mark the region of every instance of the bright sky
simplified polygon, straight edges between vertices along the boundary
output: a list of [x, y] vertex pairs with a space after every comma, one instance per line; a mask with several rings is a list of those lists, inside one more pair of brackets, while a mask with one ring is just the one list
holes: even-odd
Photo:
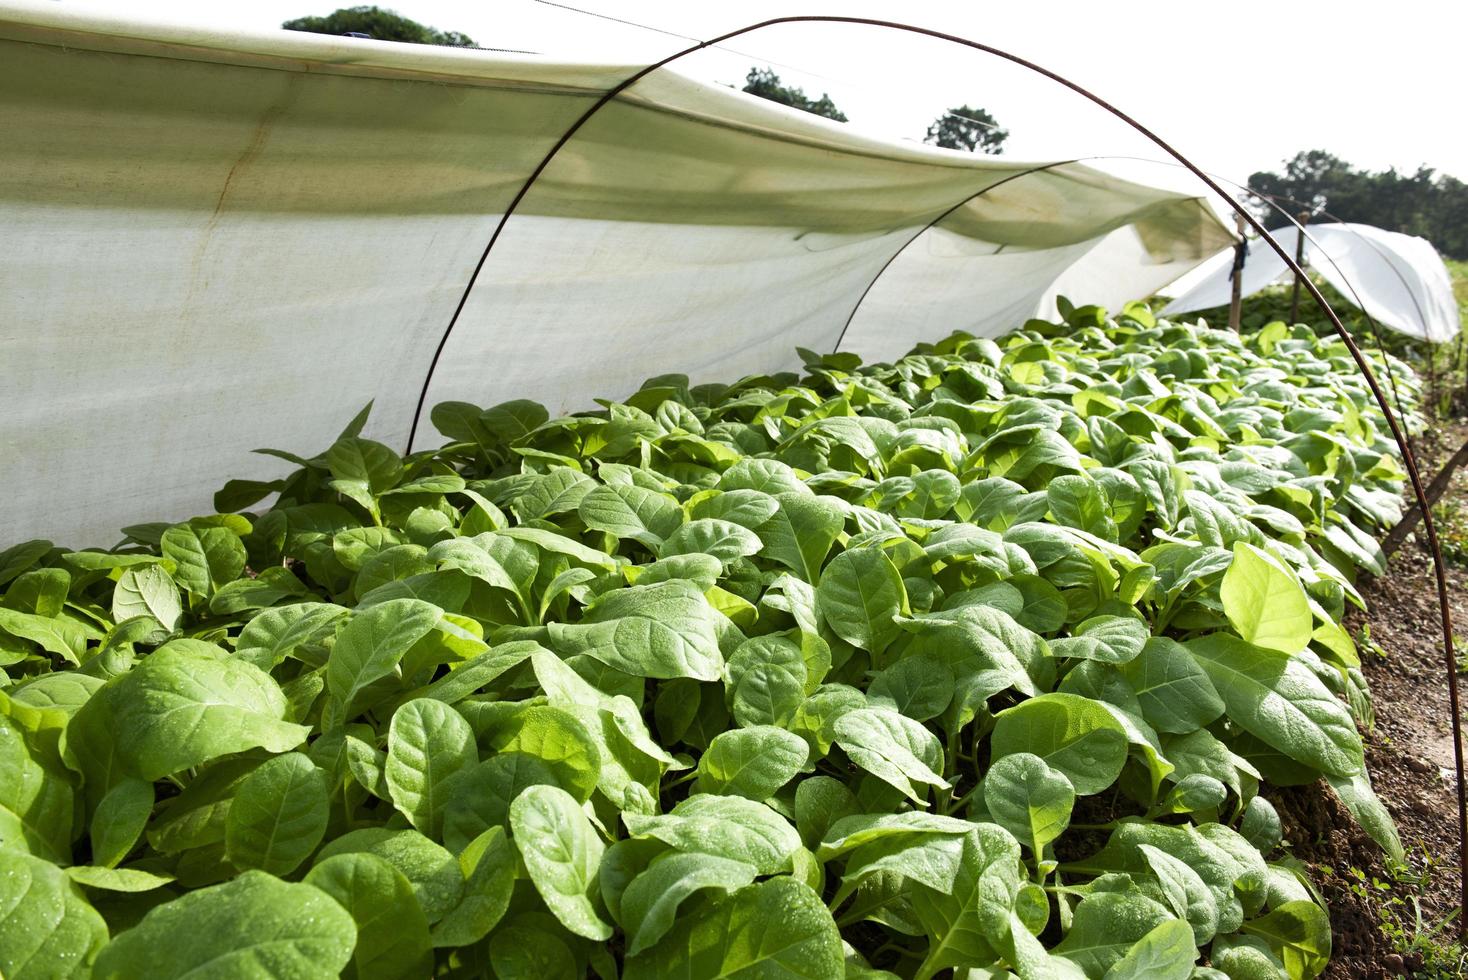
[[[1325, 148], [1361, 167], [1413, 170], [1422, 163], [1468, 180], [1468, 135], [1459, 117], [1467, 86], [1461, 49], [1468, 32], [1468, 4], [1460, 0], [1398, 0], [1386, 6], [1346, 0], [1232, 0], [1224, 5], [1191, 0], [1102, 3], [1091, 0], [998, 3], [909, 0], [901, 5], [867, 0], [751, 0], [719, 4], [686, 0], [564, 0], [574, 6], [697, 38], [711, 37], [767, 18], [805, 13], [889, 17], [978, 40], [1029, 58], [1107, 97], [1206, 168], [1239, 181], [1304, 149]], [[987, 108], [1012, 132], [1005, 153], [1016, 158], [1047, 159], [1099, 155], [1162, 155], [1119, 121], [1047, 80], [987, 55], [941, 42], [864, 27], [821, 24], [773, 26], [727, 43], [734, 51], [710, 51], [682, 60], [680, 71], [714, 81], [741, 84], [750, 65], [772, 66], [784, 81], [817, 96], [824, 90], [861, 128], [892, 139], [919, 139], [941, 110], [964, 103]], [[556, 57], [621, 63], [655, 60], [687, 44], [674, 37], [586, 16], [530, 0], [379, 0], [379, 4], [432, 26], [466, 32], [482, 46], [524, 49]], [[268, 31], [290, 17], [324, 13], [357, 0], [57, 0], [122, 16]], [[1175, 183], [1167, 169], [1143, 164], [1111, 167], [1139, 179]], [[1290, 46], [1306, 52], [1294, 63], [1284, 54]]]

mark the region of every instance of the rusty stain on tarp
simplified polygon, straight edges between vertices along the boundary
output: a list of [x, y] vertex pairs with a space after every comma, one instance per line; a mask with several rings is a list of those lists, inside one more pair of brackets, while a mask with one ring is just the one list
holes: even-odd
[[272, 129], [279, 118], [298, 99], [304, 74], [288, 75], [283, 94], [264, 111], [243, 150], [227, 172], [212, 210], [202, 229], [199, 241], [190, 258], [188, 268], [189, 288], [180, 309], [180, 319], [186, 323], [193, 308], [198, 292], [208, 288], [208, 272], [205, 260], [234, 182], [239, 175], [259, 158], [269, 141]]

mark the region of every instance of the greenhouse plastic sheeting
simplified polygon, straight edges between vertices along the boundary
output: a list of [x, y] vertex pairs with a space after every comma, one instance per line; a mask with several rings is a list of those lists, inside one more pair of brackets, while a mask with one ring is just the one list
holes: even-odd
[[[1357, 305], [1384, 326], [1417, 338], [1442, 343], [1458, 335], [1461, 324], [1449, 274], [1441, 257], [1427, 240], [1362, 224], [1336, 223], [1307, 226], [1304, 254], [1309, 265], [1349, 301]], [[1180, 294], [1162, 311], [1168, 315], [1223, 306], [1230, 303], [1233, 250], [1227, 249], [1176, 286]], [[1242, 295], [1252, 295], [1288, 274], [1287, 264], [1266, 243], [1252, 241], [1242, 279]], [[1289, 253], [1294, 254], [1301, 233], [1293, 226], [1270, 232]], [[1314, 303], [1307, 295], [1301, 303]]]
[[[895, 143], [664, 70], [626, 90], [577, 133], [527, 194], [466, 295], [472, 274], [509, 203], [547, 151], [594, 101], [639, 66], [592, 64], [282, 32], [252, 35], [104, 20], [53, 4], [0, 6], [0, 443], [4, 541], [41, 533], [74, 545], [110, 542], [123, 524], [209, 512], [212, 492], [230, 477], [274, 478], [289, 464], [248, 452], [260, 446], [315, 453], [370, 399], [375, 403], [365, 435], [405, 449], [435, 352], [462, 299], [464, 306], [427, 386], [426, 403], [537, 398], [557, 413], [590, 407], [595, 396], [624, 396], [649, 375], [679, 371], [700, 382], [797, 367], [795, 346], [889, 356], [958, 328], [992, 335], [1052, 306], [1056, 283], [1104, 284], [1110, 302], [1142, 295], [1225, 246], [1232, 237], [1202, 201], [1072, 164], [1029, 164]], [[414, 449], [439, 442], [424, 412]]]

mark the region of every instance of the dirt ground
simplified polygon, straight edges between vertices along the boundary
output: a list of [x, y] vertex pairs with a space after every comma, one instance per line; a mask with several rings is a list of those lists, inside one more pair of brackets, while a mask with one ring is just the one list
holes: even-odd
[[[1427, 927], [1459, 909], [1457, 862], [1460, 836], [1448, 687], [1433, 565], [1420, 527], [1391, 559], [1387, 575], [1377, 580], [1365, 576], [1357, 583], [1370, 611], [1351, 611], [1346, 624], [1355, 636], [1366, 626], [1380, 653], [1362, 644], [1363, 669], [1373, 693], [1376, 725], [1366, 736], [1368, 769], [1377, 793], [1395, 818], [1411, 869], [1390, 874], [1379, 850], [1355, 824], [1324, 784], [1273, 793], [1295, 856], [1310, 865], [1329, 904], [1335, 933], [1335, 953], [1326, 978], [1372, 980], [1383, 977], [1460, 975], [1461, 965], [1448, 965], [1400, 938], [1394, 943], [1382, 923], [1398, 923], [1397, 937], [1417, 931], [1415, 902]], [[1419, 437], [1417, 447], [1425, 482], [1438, 472], [1442, 462], [1468, 438], [1468, 422], [1439, 427]], [[1448, 582], [1455, 632], [1468, 636], [1468, 575], [1462, 565], [1448, 562]], [[1468, 508], [1468, 471], [1460, 470], [1443, 502]], [[1452, 941], [1456, 919], [1438, 935]]]

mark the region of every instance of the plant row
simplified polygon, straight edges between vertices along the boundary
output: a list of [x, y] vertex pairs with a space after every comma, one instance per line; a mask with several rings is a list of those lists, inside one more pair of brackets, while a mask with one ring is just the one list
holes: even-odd
[[[114, 549], [70, 551], [32, 540], [0, 555], [0, 973], [7, 977], [620, 977], [1001, 977], [1114, 979], [1313, 977], [1329, 960], [1331, 930], [1320, 896], [1285, 846], [1272, 794], [1324, 778], [1368, 832], [1397, 858], [1402, 847], [1367, 778], [1359, 732], [1372, 716], [1354, 640], [1341, 625], [1357, 569], [1383, 570], [1373, 534], [1399, 518], [1402, 475], [1383, 421], [1343, 347], [1276, 324], [1251, 337], [1159, 320], [1137, 304], [1117, 316], [1067, 305], [1065, 323], [1034, 322], [999, 341], [957, 335], [886, 365], [804, 352], [805, 371], [702, 386], [668, 375], [597, 411], [554, 419], [537, 403], [439, 404], [431, 417], [450, 444], [406, 457], [363, 436], [366, 411], [318, 456], [271, 451], [294, 468], [280, 481], [231, 481], [209, 517], [131, 527]], [[1417, 383], [1400, 365], [1382, 365], [1411, 399]]]

